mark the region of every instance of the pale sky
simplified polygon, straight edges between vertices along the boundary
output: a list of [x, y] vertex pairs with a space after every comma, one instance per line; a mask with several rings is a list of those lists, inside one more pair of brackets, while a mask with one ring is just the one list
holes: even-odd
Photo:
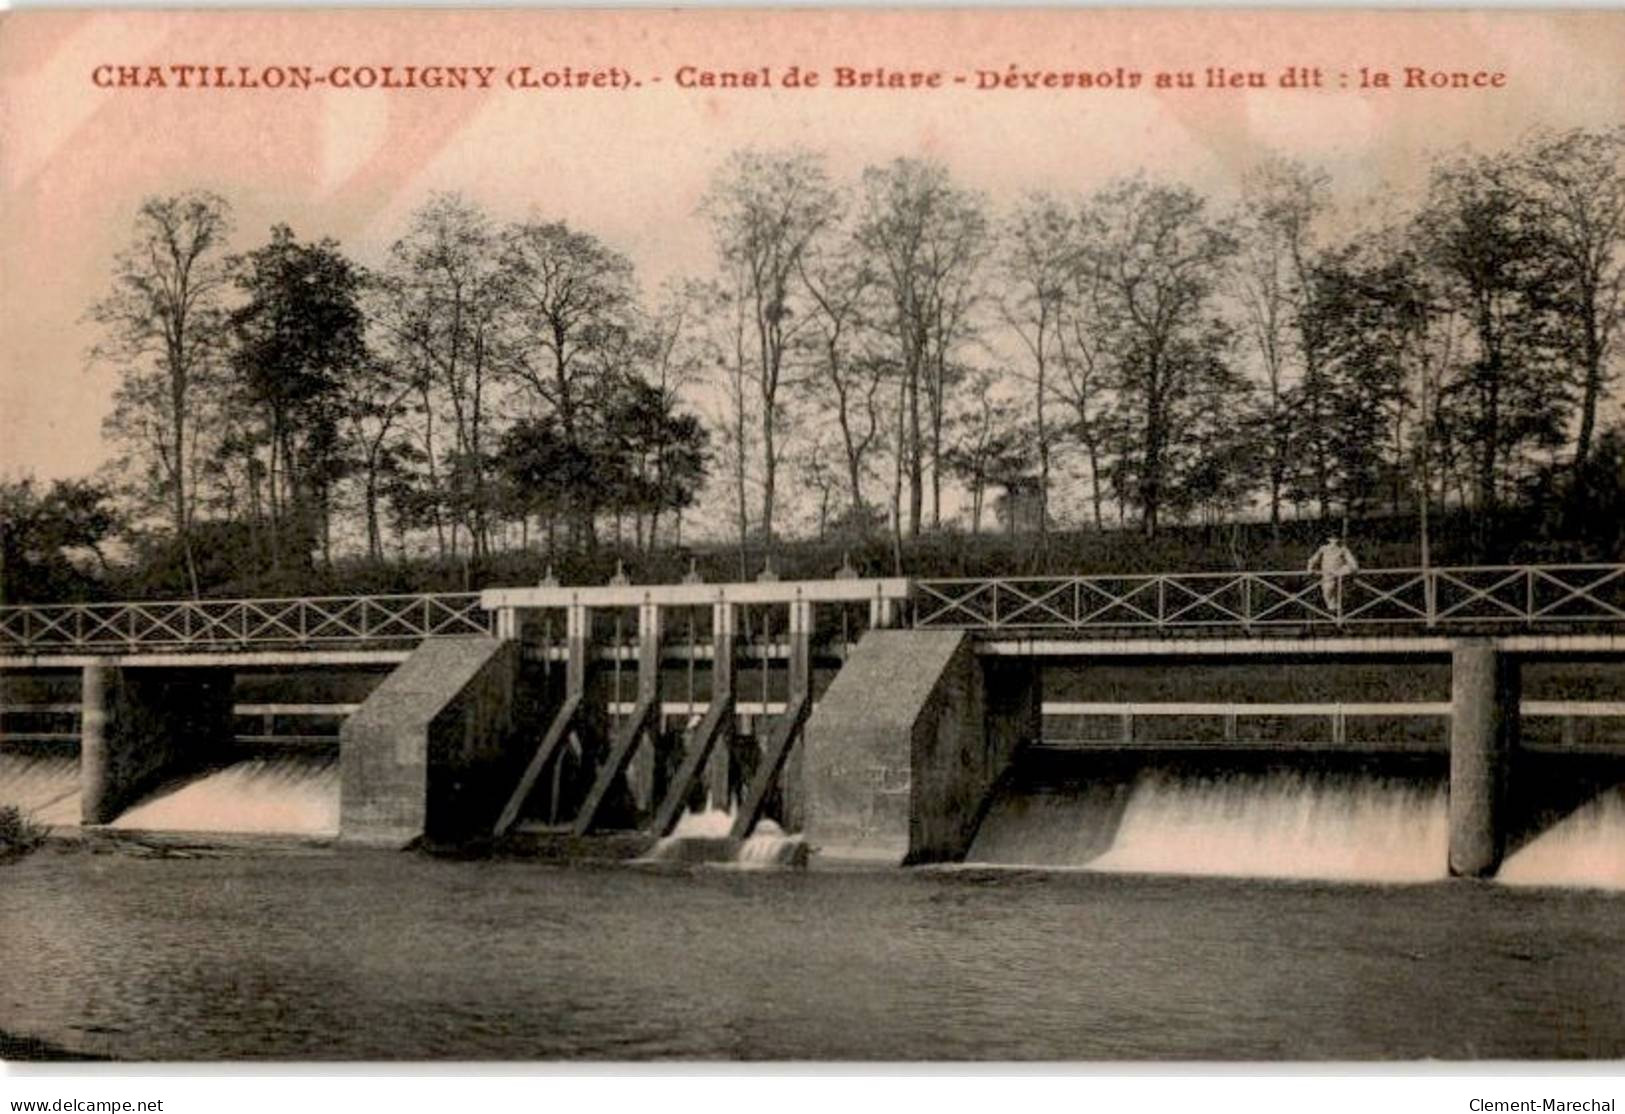
[[[912, 155], [942, 159], [960, 181], [1004, 205], [1031, 189], [1081, 192], [1136, 169], [1180, 179], [1223, 199], [1242, 169], [1273, 148], [1325, 167], [1345, 196], [1418, 183], [1429, 152], [1469, 144], [1488, 150], [1511, 143], [1531, 125], [1596, 127], [1620, 122], [1625, 93], [1625, 12], [972, 12], [419, 12], [5, 13], [0, 21], [0, 475], [77, 476], [108, 456], [99, 434], [115, 377], [83, 358], [95, 332], [82, 321], [144, 196], [201, 187], [226, 195], [236, 211], [236, 249], [263, 243], [272, 222], [287, 221], [303, 239], [332, 235], [362, 262], [377, 262], [412, 210], [434, 190], [457, 189], [502, 220], [534, 214], [587, 229], [632, 257], [647, 291], [667, 276], [704, 271], [711, 257], [705, 229], [692, 213], [713, 169], [736, 147], [800, 145], [826, 152], [834, 177], [852, 182], [864, 165]], [[175, 89], [172, 64], [262, 67], [492, 66], [491, 90]], [[1155, 90], [1155, 72], [1260, 70], [1274, 84], [1287, 66], [1320, 67], [1320, 90]], [[1013, 62], [1022, 71], [1139, 71], [1139, 89], [977, 89], [978, 71], [1006, 73]], [[708, 90], [677, 88], [679, 66], [740, 70], [769, 67], [777, 84], [791, 64], [822, 73], [823, 89]], [[1502, 90], [1359, 90], [1360, 66], [1402, 75], [1404, 67], [1505, 73]], [[521, 65], [541, 70], [622, 68], [644, 84], [628, 90], [510, 90], [503, 79]], [[942, 72], [942, 89], [891, 91], [830, 88], [836, 66]], [[97, 88], [97, 65], [162, 66], [170, 88]]]

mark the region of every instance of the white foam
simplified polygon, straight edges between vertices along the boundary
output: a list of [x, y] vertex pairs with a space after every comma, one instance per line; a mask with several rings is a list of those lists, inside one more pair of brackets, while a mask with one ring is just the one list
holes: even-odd
[[1194, 777], [1153, 769], [1141, 772], [1130, 784], [1011, 794], [992, 808], [972, 849], [971, 860], [1112, 872], [1403, 882], [1426, 881], [1445, 877], [1448, 831], [1446, 794], [1443, 783], [1284, 773]]
[[1625, 786], [1618, 786], [1585, 804], [1507, 858], [1496, 879], [1511, 885], [1585, 887], [1625, 891]]
[[338, 833], [340, 798], [339, 766], [336, 760], [295, 757], [249, 759], [210, 773], [137, 805], [117, 818], [111, 826], [118, 829], [331, 835]]
[[15, 805], [34, 823], [55, 827], [77, 827], [81, 821], [80, 787], [77, 757], [73, 756], [40, 756], [17, 753], [0, 753], [0, 805]]
[[706, 810], [685, 812], [678, 820], [671, 833], [671, 837], [725, 837], [729, 835], [734, 821], [735, 810], [724, 810], [707, 806]]
[[1426, 881], [1445, 877], [1448, 840], [1447, 801], [1443, 786], [1395, 781], [1321, 778], [1282, 774], [1189, 781], [1149, 772], [1136, 781], [1112, 846], [1087, 865], [1098, 871], [1403, 882]]

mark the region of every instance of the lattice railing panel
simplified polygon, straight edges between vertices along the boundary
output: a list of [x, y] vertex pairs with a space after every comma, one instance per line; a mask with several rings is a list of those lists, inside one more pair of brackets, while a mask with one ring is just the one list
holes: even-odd
[[1184, 629], [1377, 628], [1481, 628], [1625, 625], [1625, 565], [1552, 565], [1368, 570], [1329, 581], [1314, 573], [1290, 571], [1047, 578], [927, 579], [914, 582], [915, 626], [990, 630], [1154, 632]]
[[0, 607], [0, 652], [43, 654], [82, 651], [106, 652], [381, 645], [413, 643], [427, 638], [491, 633], [491, 618], [476, 593], [381, 596], [142, 602]]

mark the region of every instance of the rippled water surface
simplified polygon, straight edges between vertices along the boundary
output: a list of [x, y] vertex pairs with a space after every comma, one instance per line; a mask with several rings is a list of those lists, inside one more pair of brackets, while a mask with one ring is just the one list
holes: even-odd
[[1605, 1057], [1625, 1056], [1625, 895], [1453, 883], [1387, 886], [965, 869], [862, 874], [556, 867], [516, 861], [455, 862], [414, 856], [320, 851], [179, 858], [48, 850], [0, 867], [0, 1031], [45, 1039], [79, 1052], [137, 1058], [770, 1058], [911, 1059]]

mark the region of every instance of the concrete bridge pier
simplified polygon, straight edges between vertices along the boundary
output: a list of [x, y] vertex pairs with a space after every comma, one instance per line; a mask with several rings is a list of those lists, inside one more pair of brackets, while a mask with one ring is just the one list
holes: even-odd
[[959, 631], [871, 630], [862, 638], [807, 723], [805, 749], [806, 837], [827, 861], [851, 860], [895, 865], [960, 860], [970, 846], [990, 792], [1021, 744], [1038, 736], [1041, 710], [1040, 669], [1035, 661], [980, 660], [968, 635]]
[[485, 827], [498, 799], [492, 781], [503, 762], [505, 745], [513, 735], [520, 657], [517, 643], [474, 637], [424, 641], [373, 693], [341, 727], [341, 840], [354, 844], [400, 847], [427, 835], [439, 839], [461, 839]]
[[1452, 647], [1452, 702], [1450, 742], [1449, 825], [1448, 866], [1452, 876], [1483, 878], [1494, 876], [1505, 852], [1507, 819], [1507, 770], [1517, 739], [1521, 685], [1518, 663], [1487, 639], [1459, 642]]
[[167, 668], [123, 667], [97, 663], [82, 667], [80, 774], [82, 823], [109, 824], [148, 791], [173, 775], [202, 764], [209, 746], [227, 747], [233, 735], [233, 671], [227, 667]]

